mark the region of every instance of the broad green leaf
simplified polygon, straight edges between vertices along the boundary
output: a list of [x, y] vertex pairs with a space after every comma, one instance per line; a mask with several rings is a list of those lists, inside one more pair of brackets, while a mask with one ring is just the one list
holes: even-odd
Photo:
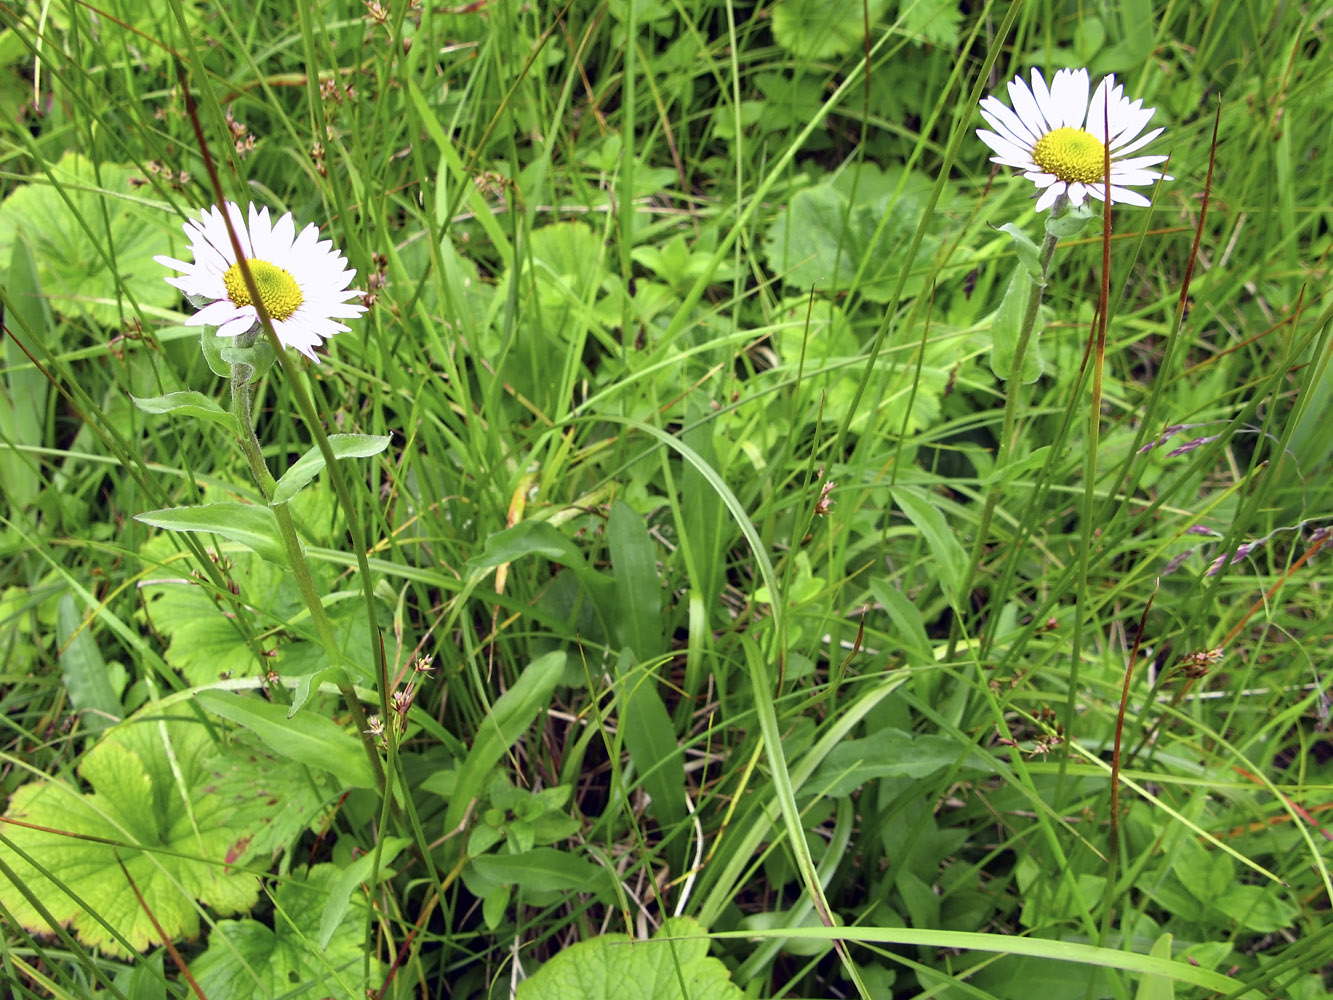
[[286, 553], [274, 514], [267, 506], [225, 502], [188, 507], [168, 508], [135, 515], [135, 519], [143, 523], [168, 530], [211, 533], [246, 546], [267, 560], [282, 566], [287, 566]]
[[41, 626], [51, 622], [42, 622], [40, 609], [42, 602], [30, 588], [6, 587], [0, 590], [0, 635], [4, 636], [2, 647], [7, 661], [7, 669], [10, 674], [22, 674], [39, 668], [45, 669], [50, 660], [44, 651], [50, 644], [50, 630]]
[[[1034, 286], [1024, 266], [1020, 262], [1012, 274], [999, 308], [990, 316], [990, 331], [991, 347], [989, 364], [996, 377], [1005, 381], [1014, 376], [1014, 366], [1020, 342], [1024, 318]], [[1044, 364], [1039, 348], [1039, 338], [1042, 325], [1039, 308], [1024, 349], [1021, 377], [1022, 384], [1030, 384], [1040, 377], [1044, 369]]]
[[[529, 243], [536, 289], [544, 308], [554, 310], [575, 306], [586, 298], [589, 289], [596, 285], [604, 274], [602, 259], [605, 249], [603, 241], [583, 222], [561, 222], [537, 228], [532, 232]], [[545, 316], [547, 323], [559, 328], [558, 319]]]
[[487, 537], [482, 553], [468, 561], [469, 568], [475, 570], [491, 569], [516, 560], [525, 555], [538, 555], [571, 567], [587, 563], [575, 545], [549, 522], [527, 520]]
[[867, 9], [872, 32], [882, 16], [888, 0], [779, 0], [772, 9], [772, 32], [779, 46], [801, 59], [822, 60], [859, 50], [864, 40]]
[[990, 487], [1010, 482], [1020, 474], [1039, 469], [1047, 462], [1051, 449], [1049, 445], [1044, 445], [1021, 457], [1011, 461], [1006, 465], [994, 467], [979, 480], [979, 486]]
[[267, 667], [245, 641], [245, 632], [257, 636], [267, 624], [244, 608], [278, 606], [277, 591], [282, 579], [279, 569], [249, 553], [241, 553], [226, 574], [238, 588], [244, 609], [228, 614], [201, 582], [186, 575], [186, 570], [178, 563], [154, 569], [154, 564], [171, 554], [173, 542], [163, 535], [146, 542], [140, 553], [149, 572], [140, 589], [144, 617], [153, 630], [170, 642], [163, 658], [193, 686], [204, 686], [223, 678], [260, 675]]
[[931, 44], [948, 48], [956, 46], [959, 41], [962, 12], [955, 0], [901, 0], [900, 7], [901, 27], [904, 32]]
[[611, 891], [611, 880], [607, 871], [599, 865], [571, 853], [552, 847], [537, 847], [520, 854], [484, 854], [471, 859], [469, 863], [483, 878], [502, 885], [514, 885], [536, 892], [586, 892], [608, 897]]
[[450, 801], [444, 825], [446, 829], [455, 829], [462, 820], [474, 799], [480, 799], [489, 772], [547, 706], [564, 668], [566, 654], [562, 651], [552, 651], [531, 662], [515, 682], [494, 704], [478, 726], [475, 740], [461, 768], [454, 794]]
[[875, 598], [883, 607], [895, 627], [890, 634], [915, 659], [913, 665], [924, 665], [934, 662], [933, 647], [926, 633], [924, 621], [919, 610], [903, 592], [889, 580], [884, 578], [872, 578], [868, 585]]
[[1152, 50], [1154, 43], [1154, 14], [1150, 0], [1124, 0], [1110, 9], [1118, 11], [1120, 24], [1120, 40], [1114, 45], [1104, 49], [1097, 55], [1090, 68], [1095, 77], [1112, 72], [1126, 72], [1142, 66]]
[[205, 326], [200, 328], [199, 338], [201, 351], [211, 370], [221, 378], [230, 378], [233, 364], [244, 364], [253, 370], [248, 382], [253, 383], [269, 371], [276, 362], [276, 355], [266, 337], [260, 337], [250, 346], [245, 348], [237, 347], [234, 338], [218, 337], [214, 328]]
[[913, 870], [899, 871], [894, 886], [902, 900], [908, 917], [912, 925], [936, 927], [940, 925], [940, 898], [935, 892], [933, 886], [927, 883]]
[[1106, 27], [1099, 17], [1088, 15], [1080, 18], [1074, 30], [1073, 41], [1074, 52], [1080, 66], [1090, 66], [1095, 56], [1106, 40]]
[[689, 917], [668, 918], [651, 941], [634, 941], [624, 934], [601, 935], [563, 949], [517, 987], [517, 1000], [742, 1000], [744, 994], [730, 979], [730, 972], [720, 960], [708, 956], [708, 942], [700, 925]]
[[0, 66], [11, 67], [21, 64], [27, 55], [28, 49], [23, 40], [16, 31], [9, 29], [0, 30]]
[[[224, 572], [240, 601], [224, 601], [199, 580], [189, 577], [181, 562], [167, 562], [175, 552], [173, 540], [163, 534], [149, 540], [139, 551], [148, 573], [140, 588], [144, 616], [155, 631], [170, 641], [164, 659], [194, 686], [208, 686], [223, 678], [258, 676], [272, 668], [287, 676], [308, 678], [328, 667], [328, 653], [316, 638], [296, 581], [279, 567], [249, 552], [239, 551], [225, 558]], [[369, 680], [371, 668], [365, 651], [373, 648], [364, 606], [350, 600], [328, 603], [327, 608], [335, 636], [348, 659], [344, 666], [357, 670], [354, 682]], [[305, 638], [294, 641], [288, 633], [273, 630], [289, 621], [300, 621]], [[327, 591], [324, 566], [312, 564], [317, 590]], [[314, 695], [314, 684], [296, 691], [301, 700]], [[336, 680], [331, 674], [319, 680]], [[255, 648], [245, 641], [250, 635]]]
[[[318, 446], [313, 446], [288, 469], [278, 481], [270, 504], [275, 505], [288, 502], [317, 475], [325, 469], [326, 461]], [[334, 434], [327, 437], [334, 459], [367, 458], [380, 453], [386, 448], [391, 436], [382, 436], [355, 434]]]
[[1090, 223], [1096, 222], [1099, 228], [1102, 221], [1102, 211], [1098, 206], [1099, 202], [1090, 200], [1077, 208], [1068, 210], [1058, 215], [1047, 213], [1045, 228], [1047, 233], [1061, 240], [1073, 238], [1088, 228]]
[[515, 321], [501, 324], [501, 335], [482, 339], [497, 341], [494, 351], [486, 351], [488, 363], [504, 373], [506, 391], [528, 401], [539, 410], [552, 412], [554, 407], [567, 405], [566, 385], [571, 392], [577, 363], [590, 332], [597, 323], [596, 304], [612, 281], [603, 262], [606, 250], [602, 236], [583, 222], [562, 222], [533, 229], [516, 268], [507, 268], [497, 286], [496, 299], [500, 302], [517, 300], [523, 304]]
[[91, 631], [91, 621], [86, 623], [72, 595], [64, 594], [59, 602], [57, 635], [59, 643], [62, 677], [72, 705], [80, 714], [83, 727], [94, 731], [106, 729], [125, 715], [118, 696], [112, 684], [110, 669], [102, 657]]
[[[163, 960], [167, 951], [160, 949], [150, 954], [138, 957], [132, 966], [122, 967], [115, 977], [114, 984], [122, 996], [136, 1000], [169, 1000], [167, 992], [167, 980]], [[105, 996], [115, 995], [108, 991]]]
[[375, 780], [360, 737], [348, 732], [326, 717], [302, 709], [288, 719], [287, 707], [253, 697], [217, 691], [201, 691], [194, 698], [201, 706], [246, 728], [282, 757], [328, 772], [345, 785], [364, 788], [375, 787]]
[[599, 611], [603, 613], [610, 611], [614, 593], [612, 580], [604, 574], [590, 567], [585, 557], [574, 543], [549, 522], [528, 520], [488, 536], [481, 554], [468, 561], [470, 576], [519, 559], [526, 555], [539, 555], [570, 568]]
[[[100, 0], [94, 10], [79, 6], [50, 5], [46, 31], [51, 39], [59, 37], [58, 32], [68, 38], [76, 32], [86, 48], [82, 58], [90, 60], [98, 73], [112, 72], [121, 67], [145, 74], [147, 67], [159, 67], [169, 62], [172, 45], [178, 48], [184, 43], [174, 10], [178, 10], [190, 34], [207, 30], [202, 19], [203, 0], [182, 0], [178, 8], [140, 0]], [[144, 38], [161, 39], [164, 45], [144, 44]], [[118, 25], [116, 32], [103, 30], [108, 22]], [[63, 40], [60, 44], [72, 46], [73, 40]]]
[[[1146, 974], [1141, 978], [1134, 1000], [1175, 1000], [1174, 981], [1168, 977]], [[1171, 957], [1172, 934], [1164, 933], [1156, 940], [1150, 952], [1151, 956], [1169, 961]]]
[[[942, 338], [914, 346], [910, 362], [880, 366], [876, 378], [880, 387], [877, 409], [856, 398], [864, 344], [843, 309], [832, 301], [819, 301], [812, 310], [808, 294], [785, 298], [776, 319], [787, 327], [772, 340], [785, 364], [795, 367], [803, 361], [807, 371], [827, 367], [829, 375], [812, 377], [809, 388], [821, 405], [802, 406], [796, 415], [809, 428], [841, 424], [855, 403], [850, 428], [857, 433], [871, 432], [888, 417], [892, 427], [907, 434], [938, 422], [947, 383], [958, 375], [961, 366], [972, 362], [960, 360], [956, 343]], [[757, 435], [771, 435], [774, 429], [761, 423], [754, 428]], [[691, 499], [686, 512], [694, 505], [695, 493], [683, 493]], [[714, 560], [715, 565], [726, 565], [721, 555]]]
[[136, 406], [142, 411], [153, 414], [177, 413], [200, 418], [222, 424], [235, 434], [236, 426], [234, 416], [213, 399], [193, 390], [185, 390], [154, 397], [131, 397]]
[[958, 593], [967, 562], [967, 554], [939, 508], [924, 490], [909, 486], [897, 486], [892, 489], [892, 497], [901, 510], [921, 533], [933, 558], [932, 570], [939, 579], [945, 597], [954, 605], [961, 598]]
[[1288, 902], [1279, 898], [1276, 891], [1263, 886], [1242, 884], [1235, 885], [1226, 893], [1214, 900], [1213, 906], [1246, 930], [1260, 934], [1273, 934], [1292, 927], [1298, 918], [1298, 910]]
[[[434, 255], [428, 240], [411, 241], [398, 250], [401, 265], [414, 286], [421, 286], [421, 303], [430, 314], [444, 316], [452, 325], [455, 331], [482, 352], [497, 349], [500, 342], [488, 321], [497, 285], [480, 279], [476, 263], [457, 250], [447, 231], [442, 231], [439, 244]], [[442, 212], [447, 204], [447, 195], [445, 203], [438, 208]]]
[[361, 884], [370, 882], [377, 871], [381, 880], [389, 874], [387, 870], [397, 856], [411, 841], [406, 838], [390, 836], [383, 838], [383, 845], [378, 853], [372, 849], [338, 872], [336, 877], [328, 886], [328, 895], [320, 916], [318, 945], [321, 950], [326, 950], [335, 933], [343, 926], [354, 896], [361, 891]]
[[650, 810], [665, 829], [687, 820], [683, 751], [677, 740], [674, 725], [658, 690], [656, 676], [644, 671], [640, 662], [637, 670], [631, 667], [632, 660], [628, 650], [623, 650], [616, 667], [616, 683], [620, 701], [620, 731], [645, 790], [651, 799]]
[[322, 770], [313, 770], [272, 751], [250, 732], [240, 729], [230, 733], [226, 750], [210, 763], [211, 783], [208, 788], [230, 806], [228, 822], [236, 839], [227, 860], [248, 856], [267, 858], [289, 848], [304, 831], [327, 821], [326, 811], [346, 788]]
[[[792, 927], [810, 927], [823, 926], [817, 914], [812, 908], [804, 907], [794, 911], [761, 911], [749, 914], [741, 919], [740, 926], [747, 930], [753, 930], [759, 932]], [[794, 938], [782, 940], [782, 950], [785, 954], [809, 957], [825, 954], [833, 950], [832, 942]]]
[[54, 311], [65, 316], [86, 317], [106, 327], [117, 327], [131, 311], [122, 294], [127, 293], [140, 305], [165, 309], [180, 302], [180, 292], [164, 280], [173, 273], [152, 260], [155, 254], [173, 254], [173, 243], [182, 244], [183, 236], [172, 218], [136, 202], [129, 178], [140, 175], [137, 168], [105, 162], [97, 164], [77, 153], [67, 153], [49, 169], [60, 191], [53, 189], [40, 168], [29, 171], [34, 180], [15, 189], [0, 207], [0, 260], [7, 260], [19, 232], [31, 247], [41, 287]]
[[333, 864], [320, 864], [283, 880], [273, 894], [274, 914], [265, 922], [247, 919], [218, 921], [209, 937], [209, 947], [189, 967], [203, 994], [211, 998], [281, 998], [285, 1000], [321, 1000], [326, 997], [359, 997], [373, 994], [383, 978], [378, 959], [369, 961], [370, 981], [365, 981], [365, 917], [367, 902], [363, 891], [353, 892], [338, 922], [321, 944], [321, 920], [331, 896], [342, 891], [340, 870]]
[[[802, 296], [812, 288], [831, 293], [850, 288], [862, 267], [857, 287], [870, 302], [888, 303], [903, 271], [914, 266], [907, 252], [929, 201], [933, 182], [926, 176], [894, 168], [881, 173], [875, 166], [863, 166], [856, 174], [848, 170], [835, 179], [798, 192], [769, 228], [764, 240], [764, 252], [771, 268]], [[918, 251], [916, 261], [928, 261], [940, 239], [933, 225]], [[903, 292], [910, 295], [924, 290], [925, 271], [908, 277]]]
[[1026, 856], [1019, 859], [1015, 871], [1023, 904], [1019, 913], [1019, 920], [1027, 927], [1034, 928], [1052, 920], [1073, 920], [1081, 913], [1086, 913], [1093, 909], [1102, 897], [1106, 881], [1105, 876], [1084, 872], [1075, 875], [1072, 880], [1060, 878], [1052, 879], [1052, 874], [1032, 858]]
[[831, 751], [805, 785], [803, 789], [833, 798], [844, 796], [875, 778], [922, 778], [964, 760], [963, 770], [973, 773], [990, 773], [995, 769], [976, 747], [964, 746], [945, 736], [933, 734], [913, 734], [897, 729], [881, 729], [866, 737], [842, 742]]
[[1010, 236], [1019, 260], [1034, 282], [1045, 283], [1040, 260], [1041, 254], [1040, 249], [1034, 241], [1016, 224], [1011, 222], [998, 227], [998, 231], [1003, 232]]
[[664, 651], [665, 642], [661, 612], [661, 585], [657, 563], [657, 554], [643, 517], [622, 500], [618, 499], [612, 503], [606, 527], [606, 535], [611, 558], [615, 591], [617, 632], [621, 642], [630, 648], [641, 662], [659, 655]]
[[[114, 728], [85, 757], [78, 770], [92, 790], [86, 796], [65, 783], [37, 780], [16, 789], [5, 816], [30, 826], [3, 825], [3, 833], [13, 848], [0, 841], [0, 860], [14, 871], [18, 883], [30, 889], [56, 920], [71, 925], [81, 941], [108, 954], [123, 955], [162, 942], [149, 913], [172, 939], [197, 937], [199, 930], [198, 900], [222, 915], [247, 910], [258, 898], [254, 877], [226, 867], [243, 856], [251, 841], [231, 823], [237, 805], [211, 790], [221, 753], [202, 725], [178, 719], [126, 722]], [[0, 900], [15, 920], [33, 931], [50, 931], [38, 910], [13, 882], [0, 878]], [[126, 880], [126, 871], [145, 902], [141, 905]], [[94, 913], [119, 933], [122, 942]], [[26, 851], [31, 863], [16, 852]]]
[[341, 666], [331, 665], [313, 673], [300, 675], [293, 690], [293, 700], [288, 710], [289, 717], [304, 707], [309, 700], [319, 689], [320, 685], [326, 682], [338, 685], [348, 685], [352, 683], [346, 672]]
[[1229, 855], [1221, 851], [1207, 849], [1204, 845], [1195, 840], [1186, 838], [1172, 847], [1170, 868], [1174, 885], [1181, 886], [1205, 908], [1211, 906], [1215, 899], [1229, 891], [1237, 882], [1234, 862]]
[[5, 319], [6, 332], [0, 354], [7, 368], [0, 386], [0, 475], [9, 508], [15, 512], [25, 509], [39, 494], [42, 482], [36, 457], [12, 452], [5, 444], [40, 447], [45, 443], [46, 414], [49, 385], [46, 376], [33, 365], [19, 345], [37, 337], [45, 338], [50, 349], [55, 352], [60, 346], [55, 340], [60, 328], [54, 323], [39, 280], [37, 264], [25, 238], [13, 240], [6, 278], [4, 299], [15, 315]]
[[504, 885], [497, 885], [483, 895], [483, 918], [486, 922], [487, 928], [493, 931], [499, 926], [512, 896], [512, 886]]

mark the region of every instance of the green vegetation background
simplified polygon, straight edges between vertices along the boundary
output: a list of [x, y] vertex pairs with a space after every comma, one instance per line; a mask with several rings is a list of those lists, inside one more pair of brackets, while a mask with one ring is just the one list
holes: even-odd
[[[0, 263], [5, 336], [0, 368], [0, 774], [7, 799], [0, 831], [0, 983], [20, 997], [787, 997], [1324, 997], [1332, 987], [1330, 609], [1321, 551], [1330, 520], [1329, 327], [1333, 73], [1327, 4], [854, 0], [236, 4], [62, 1], [0, 8]], [[328, 469], [291, 502], [339, 647], [321, 643], [284, 560], [210, 509], [215, 535], [162, 532], [135, 515], [214, 503], [262, 506], [185, 306], [152, 255], [184, 253], [180, 222], [213, 200], [180, 82], [186, 80], [228, 197], [313, 221], [344, 250], [374, 304], [318, 365], [293, 366], [320, 419], [303, 421], [292, 381], [273, 368], [257, 386], [258, 435], [278, 476], [326, 434], [389, 435], [387, 450]], [[1061, 245], [1043, 308], [1039, 380], [1000, 382], [991, 371], [991, 316], [1017, 263], [1004, 223], [1038, 236], [1029, 182], [990, 169], [975, 101], [1031, 66], [1112, 72], [1155, 113], [1173, 176], [1150, 210], [1115, 211], [1105, 354], [1083, 363], [1102, 284], [1099, 226]], [[387, 733], [376, 745], [394, 791], [382, 796], [329, 668], [340, 661]], [[995, 467], [1001, 411], [1009, 393], [1021, 400], [1013, 460]], [[185, 390], [206, 396], [154, 415], [133, 402]], [[1094, 424], [1091, 369], [1105, 372]], [[978, 539], [985, 497], [997, 515]]]

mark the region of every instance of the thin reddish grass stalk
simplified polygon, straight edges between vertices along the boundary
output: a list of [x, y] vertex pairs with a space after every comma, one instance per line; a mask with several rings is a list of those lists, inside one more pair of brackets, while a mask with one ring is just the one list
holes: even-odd
[[178, 81], [186, 106], [187, 113], [213, 190], [217, 206], [222, 215], [225, 225], [245, 287], [258, 316], [261, 327], [278, 357], [279, 365], [286, 369], [284, 349], [273, 327], [271, 317], [260, 295], [245, 253], [242, 247], [227, 208], [226, 197], [199, 118], [196, 105], [189, 86], [184, 64], [178, 61], [176, 65]]
[[117, 852], [116, 859], [127, 882], [140, 907], [152, 924], [164, 948], [169, 954], [194, 993], [202, 1000], [208, 1000], [190, 971], [188, 964], [175, 947], [170, 936], [165, 931], [142, 895], [129, 871]]
[[[1313, 812], [1323, 812], [1333, 809], [1333, 803], [1326, 803], [1314, 807], [1312, 812], [1292, 799], [1280, 790], [1275, 788], [1276, 793], [1291, 810], [1327, 840], [1333, 841], [1333, 835], [1315, 819]], [[1234, 838], [1248, 832], [1257, 832], [1272, 828], [1281, 823], [1290, 822], [1291, 816], [1283, 815], [1270, 817], [1267, 821], [1259, 821], [1232, 829], [1227, 835]], [[1246, 769], [1233, 765], [1233, 770], [1257, 785], [1268, 787], [1260, 778]]]
[[1326, 534], [1316, 540], [1264, 594], [1261, 598], [1257, 599], [1245, 614], [1222, 640], [1221, 647], [1226, 649], [1252, 617], [1262, 608], [1268, 605], [1272, 598], [1301, 567], [1333, 539], [1333, 534]]
[[1220, 98], [1215, 113], [1215, 117], [1210, 145], [1209, 162], [1201, 201], [1200, 214], [1181, 287], [1177, 308], [1178, 314], [1183, 316], [1201, 241], [1203, 229], [1210, 201], [1212, 181], [1214, 172], [1221, 104]]

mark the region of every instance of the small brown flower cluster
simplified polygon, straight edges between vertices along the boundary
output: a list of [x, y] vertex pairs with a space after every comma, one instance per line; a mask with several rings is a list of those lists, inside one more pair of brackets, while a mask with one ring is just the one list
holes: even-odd
[[[838, 484], [831, 480], [826, 480], [821, 484], [820, 495], [816, 502], [814, 512], [818, 516], [828, 516], [834, 503], [831, 494]], [[824, 472], [821, 468], [819, 475], [823, 478]]]
[[[178, 189], [183, 188], [190, 180], [192, 175], [187, 171], [174, 171], [157, 160], [149, 160], [145, 165], [149, 173], [162, 178], [165, 182]], [[149, 181], [145, 178], [137, 177], [130, 177], [128, 183], [135, 188], [147, 185]]]
[[[223, 579], [229, 592], [235, 596], [239, 596], [239, 586], [231, 576], [231, 571], [234, 567], [234, 560], [211, 549], [206, 551], [210, 560], [217, 569], [219, 574]], [[202, 584], [209, 582], [208, 576], [197, 570], [193, 570], [189, 573], [191, 578]], [[219, 599], [218, 595], [212, 594], [214, 603], [218, 603]]]
[[136, 317], [130, 317], [127, 322], [125, 332], [112, 337], [107, 346], [108, 353], [119, 361], [124, 361], [124, 344], [131, 342], [146, 342], [153, 350], [161, 350], [152, 338], [145, 336], [141, 321]]
[[[418, 659], [413, 668], [415, 677], [404, 687], [393, 691], [390, 696], [390, 708], [393, 714], [392, 724], [395, 738], [401, 738], [406, 730], [408, 713], [419, 691], [418, 675], [430, 676], [434, 669], [432, 656], [426, 655]], [[379, 715], [369, 715], [367, 719], [368, 728], [363, 731], [384, 745], [387, 725]]]
[[997, 743], [1012, 748], [1030, 757], [1040, 755], [1044, 756], [1064, 743], [1063, 725], [1057, 721], [1056, 711], [1044, 705], [1034, 716], [1034, 720], [1044, 731], [1036, 736], [1030, 747], [1025, 747], [1015, 740], [996, 735]]
[[[330, 142], [336, 141], [339, 132], [336, 126], [340, 108], [346, 102], [354, 102], [358, 97], [353, 85], [344, 83], [338, 78], [329, 78], [320, 81], [320, 93], [323, 104], [325, 120], [325, 139]], [[322, 177], [327, 175], [327, 170], [324, 164], [324, 147], [322, 143], [316, 142], [312, 147], [311, 154], [318, 166]]]
[[225, 120], [235, 146], [237, 154], [242, 158], [249, 154], [256, 147], [256, 140], [254, 135], [250, 133], [245, 123], [237, 121], [234, 117], [231, 106], [228, 106], [225, 115]]
[[367, 277], [367, 292], [361, 296], [360, 303], [368, 309], [373, 308], [377, 301], [379, 291], [387, 285], [388, 256], [378, 251], [372, 252], [372, 258], [375, 268]]
[[1224, 656], [1226, 651], [1221, 647], [1216, 647], [1211, 649], [1195, 651], [1184, 656], [1180, 662], [1181, 669], [1188, 678], [1198, 678], [1206, 675]]
[[482, 171], [473, 178], [475, 187], [483, 196], [496, 201], [502, 206], [506, 204], [507, 192], [512, 187], [517, 194], [517, 186], [507, 177], [501, 173], [493, 171]]
[[339, 80], [330, 78], [320, 81], [320, 95], [326, 106], [330, 105], [339, 106], [345, 101], [353, 101], [357, 98], [354, 86], [343, 84]]
[[[392, 13], [388, 5], [377, 0], [364, 0], [366, 14], [362, 16], [368, 25], [384, 27], [388, 33], [392, 34], [393, 27], [391, 23]], [[406, 14], [409, 21], [415, 25], [419, 25], [420, 19], [421, 4], [420, 0], [410, 0]], [[410, 47], [410, 39], [404, 38], [403, 42], [405, 51]]]

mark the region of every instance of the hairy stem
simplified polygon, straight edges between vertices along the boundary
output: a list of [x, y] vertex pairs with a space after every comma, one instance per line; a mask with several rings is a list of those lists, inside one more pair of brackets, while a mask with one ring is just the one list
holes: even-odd
[[[287, 503], [271, 504], [294, 577], [322, 644], [332, 663], [342, 666], [344, 658], [330, 619], [323, 605], [308, 564]], [[276, 482], [268, 469], [254, 428], [253, 411], [253, 388], [250, 383], [254, 371], [249, 365], [238, 363], [232, 365], [231, 385], [232, 411], [236, 421], [240, 444], [255, 480], [266, 500], [272, 499]], [[380, 791], [385, 790], [385, 779], [378, 751], [363, 708], [350, 683], [340, 679], [338, 686], [359, 731]]]
[[[1005, 484], [1004, 470], [1011, 461], [1015, 443], [1015, 428], [1020, 401], [1025, 394], [1022, 379], [1023, 366], [1031, 341], [1058, 237], [1048, 225], [1040, 249], [1040, 279], [1029, 276], [1028, 296], [1009, 377], [1006, 381], [1006, 399], [995, 465], [994, 481], [986, 496], [968, 564], [965, 582], [959, 593], [959, 602], [966, 602], [979, 572], [994, 513]], [[960, 615], [955, 617], [951, 631], [948, 658], [953, 658], [963, 625]], [[1061, 210], [1062, 204], [1058, 203], [1051, 209], [1053, 216]]]

